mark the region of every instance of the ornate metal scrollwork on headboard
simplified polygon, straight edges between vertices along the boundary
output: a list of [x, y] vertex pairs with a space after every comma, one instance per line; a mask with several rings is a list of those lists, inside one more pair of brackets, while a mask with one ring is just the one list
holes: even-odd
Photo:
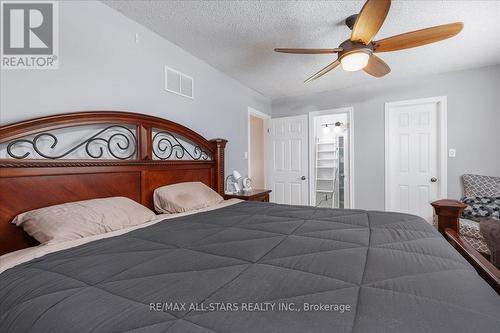
[[155, 157], [161, 160], [169, 160], [174, 159], [181, 160], [185, 159], [186, 155], [192, 160], [211, 160], [211, 156], [198, 145], [195, 145], [183, 143], [175, 136], [171, 133], [163, 131], [160, 131], [153, 135], [153, 153]]
[[[61, 159], [67, 156], [83, 147], [87, 157], [98, 159], [102, 158], [105, 152], [103, 145], [106, 147], [106, 153], [116, 159], [127, 160], [135, 157], [137, 148], [137, 138], [133, 131], [124, 126], [118, 125], [111, 125], [99, 131], [93, 135], [69, 149], [61, 153], [55, 154], [45, 153], [41, 143], [39, 139], [49, 139], [53, 142], [49, 147], [53, 152], [59, 141], [55, 134], [47, 132], [43, 132], [35, 135], [32, 139], [26, 139], [24, 138], [11, 141], [7, 146], [6, 151], [9, 156], [16, 159], [23, 159], [33, 154], [29, 150], [21, 154], [14, 151], [16, 147], [25, 144], [32, 146], [33, 151], [41, 157], [47, 159]], [[94, 146], [99, 149], [96, 151], [91, 151]]]

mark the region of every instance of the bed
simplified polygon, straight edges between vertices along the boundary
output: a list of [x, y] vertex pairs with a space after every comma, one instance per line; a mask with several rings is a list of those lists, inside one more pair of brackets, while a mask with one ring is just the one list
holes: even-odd
[[[358, 210], [344, 210], [281, 205], [270, 203], [233, 201], [208, 209], [165, 219], [161, 217], [151, 223], [96, 239], [84, 240], [63, 248], [41, 251], [0, 274], [0, 332], [113, 332], [471, 332], [497, 332], [500, 325], [500, 298], [465, 259], [430, 225], [420, 218], [405, 214]], [[1, 161], [0, 187], [6, 190], [0, 199], [1, 214], [0, 249], [6, 258], [14, 256], [19, 249], [29, 254], [40, 247], [22, 231], [9, 223], [20, 212], [63, 202], [116, 195], [125, 196], [152, 208], [152, 190], [160, 185], [200, 180], [218, 192], [223, 193], [225, 139], [209, 141], [183, 126], [157, 118], [135, 114], [112, 112], [91, 112], [57, 116], [5, 126], [0, 131], [0, 142], [9, 144], [27, 137], [28, 148], [36, 145], [35, 135], [73, 126], [104, 123], [134, 128], [136, 149], [132, 158], [124, 160], [95, 160], [7, 158]], [[155, 152], [154, 137], [162, 131], [174, 136], [190, 156], [173, 154], [174, 159], [160, 159]], [[22, 157], [18, 150], [12, 152], [15, 156]]]

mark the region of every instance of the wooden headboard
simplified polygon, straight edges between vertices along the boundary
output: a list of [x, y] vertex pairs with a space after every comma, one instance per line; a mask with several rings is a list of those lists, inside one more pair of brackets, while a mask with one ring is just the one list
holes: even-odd
[[[21, 229], [10, 223], [15, 216], [23, 212], [52, 205], [81, 200], [114, 196], [125, 196], [153, 209], [153, 190], [163, 185], [189, 181], [202, 181], [222, 195], [224, 190], [224, 149], [227, 141], [223, 139], [208, 140], [184, 126], [161, 118], [134, 113], [114, 111], [90, 111], [56, 115], [16, 123], [0, 127], [0, 140], [3, 156], [0, 161], [0, 255], [39, 244]], [[71, 139], [68, 146], [61, 138]], [[83, 128], [90, 128], [85, 134], [81, 134]], [[73, 128], [78, 135], [72, 135]]]

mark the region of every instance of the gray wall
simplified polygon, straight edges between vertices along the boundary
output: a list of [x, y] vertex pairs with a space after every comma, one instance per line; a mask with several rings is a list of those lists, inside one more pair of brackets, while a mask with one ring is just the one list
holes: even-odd
[[[229, 140], [226, 171], [237, 169], [243, 173], [247, 173], [247, 161], [243, 158], [247, 147], [247, 106], [271, 114], [270, 100], [246, 87], [121, 14], [97, 1], [60, 2], [60, 69], [50, 71], [36, 70], [0, 71], [0, 123], [4, 124], [40, 116], [72, 111], [106, 109], [131, 111], [155, 115], [184, 124], [208, 138], [223, 137]], [[355, 147], [356, 207], [378, 209], [384, 209], [384, 102], [444, 95], [448, 96], [448, 147], [457, 149], [457, 157], [449, 160], [449, 197], [460, 197], [459, 175], [468, 172], [500, 176], [500, 109], [500, 65], [409, 80], [387, 81], [379, 80], [362, 86], [305, 96], [277, 99], [272, 102], [272, 117], [302, 114], [312, 111], [352, 105], [355, 111]], [[168, 65], [195, 78], [195, 100], [189, 99], [166, 92], [163, 88], [163, 65]], [[139, 33], [140, 43], [135, 42], [135, 33]]]
[[457, 157], [448, 159], [448, 197], [459, 198], [461, 193], [460, 175], [466, 173], [500, 176], [500, 65], [495, 66], [412, 79], [392, 81], [377, 81], [361, 86], [304, 96], [281, 98], [272, 101], [272, 118], [303, 114], [310, 112], [346, 106], [354, 106], [355, 146], [355, 204], [357, 208], [374, 209], [385, 209], [384, 197], [384, 102], [439, 96], [447, 96], [448, 104], [448, 147], [457, 149]]
[[[159, 116], [185, 125], [208, 138], [221, 137], [229, 140], [226, 158], [226, 170], [238, 169], [244, 175], [247, 171], [247, 162], [244, 158], [244, 153], [247, 149], [247, 110], [249, 106], [266, 113], [270, 114], [270, 100], [234, 80], [178, 47], [98, 1], [60, 1], [60, 36], [60, 68], [56, 70], [34, 70], [0, 71], [0, 123], [4, 124], [46, 115], [81, 110], [123, 110]], [[168, 65], [193, 77], [195, 81], [195, 100], [193, 100], [164, 91], [164, 65]], [[135, 33], [139, 33], [140, 43], [135, 42]]]

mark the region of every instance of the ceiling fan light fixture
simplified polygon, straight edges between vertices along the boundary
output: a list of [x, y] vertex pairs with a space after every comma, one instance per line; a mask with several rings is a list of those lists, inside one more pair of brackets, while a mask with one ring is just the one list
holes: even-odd
[[342, 42], [337, 48], [321, 49], [301, 49], [279, 48], [274, 50], [278, 52], [300, 54], [337, 54], [338, 58], [304, 81], [306, 83], [317, 79], [328, 73], [340, 65], [346, 71], [357, 71], [362, 70], [373, 77], [380, 78], [390, 73], [391, 69], [383, 60], [377, 57], [376, 53], [395, 51], [412, 48], [437, 42], [450, 38], [458, 34], [463, 28], [463, 22], [455, 22], [403, 33], [379, 40], [373, 40], [384, 23], [391, 5], [391, 0], [366, 0], [359, 14], [350, 15], [344, 23], [352, 30], [350, 38]]
[[357, 71], [363, 69], [368, 63], [370, 56], [370, 54], [365, 52], [354, 52], [346, 55], [341, 58], [340, 60], [342, 67], [345, 71]]

